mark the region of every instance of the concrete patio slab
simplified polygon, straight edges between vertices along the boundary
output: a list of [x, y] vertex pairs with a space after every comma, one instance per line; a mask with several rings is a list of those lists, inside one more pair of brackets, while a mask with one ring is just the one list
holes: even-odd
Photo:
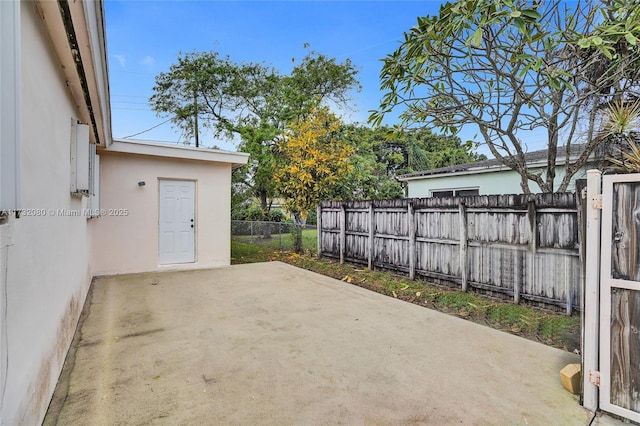
[[565, 364], [579, 362], [578, 356], [277, 262], [197, 271], [141, 274], [95, 279], [88, 315], [79, 330], [44, 424], [86, 425], [151, 424], [341, 424], [588, 425], [592, 416], [561, 386], [559, 371]]

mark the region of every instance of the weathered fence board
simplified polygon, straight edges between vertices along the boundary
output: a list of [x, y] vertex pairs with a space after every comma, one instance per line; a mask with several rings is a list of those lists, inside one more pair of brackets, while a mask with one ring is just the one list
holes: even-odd
[[614, 212], [613, 218], [612, 265], [612, 278], [640, 281], [640, 208], [640, 182], [618, 183], [614, 186], [613, 198]]
[[579, 226], [575, 194], [539, 194], [408, 199], [348, 202], [323, 202], [320, 206], [319, 252], [324, 256], [367, 265], [372, 269], [376, 267], [407, 272], [411, 278], [418, 276], [428, 277], [465, 290], [472, 288], [505, 294], [517, 303], [522, 300], [566, 307], [568, 314], [575, 307], [579, 307], [581, 276], [578, 233]]
[[[611, 289], [610, 350], [610, 403], [640, 414], [640, 335], [638, 330], [640, 323], [640, 264], [640, 182], [618, 182], [613, 184], [613, 198], [611, 240], [611, 277], [621, 281]], [[620, 288], [623, 284], [629, 288]]]
[[640, 412], [640, 379], [640, 340], [629, 330], [635, 330], [640, 322], [640, 291], [625, 289], [616, 289], [612, 291], [611, 330], [611, 403], [636, 412]]

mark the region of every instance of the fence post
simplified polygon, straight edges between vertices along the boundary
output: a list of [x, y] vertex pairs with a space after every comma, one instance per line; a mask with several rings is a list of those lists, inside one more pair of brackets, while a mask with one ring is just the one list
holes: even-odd
[[514, 269], [513, 292], [513, 297], [515, 305], [520, 303], [520, 295], [522, 283], [520, 277], [524, 276], [526, 281], [527, 274], [520, 274], [522, 267], [522, 260], [519, 252], [514, 252]]
[[590, 372], [599, 370], [599, 324], [600, 268], [601, 256], [600, 252], [601, 236], [600, 232], [601, 222], [601, 211], [595, 202], [602, 191], [601, 172], [597, 170], [588, 170], [587, 174], [586, 227], [586, 242], [584, 259], [590, 259], [585, 265], [585, 285], [583, 293], [582, 348], [583, 406], [594, 412], [599, 408], [598, 401], [598, 387], [590, 382]]
[[408, 226], [409, 262], [409, 279], [415, 279], [415, 270], [416, 248], [415, 216], [415, 211], [413, 207], [413, 203], [410, 199], [408, 202], [408, 210], [407, 214]]
[[373, 270], [374, 264], [374, 245], [375, 231], [374, 208], [374, 204], [372, 199], [369, 208], [369, 222], [368, 245], [368, 268], [370, 271]]
[[[566, 315], [571, 316], [572, 312], [572, 291], [573, 283], [571, 283], [569, 279], [565, 276], [565, 284], [566, 306]], [[570, 264], [568, 256], [565, 256], [564, 263], [565, 271], [570, 271], [569, 264]]]
[[345, 256], [346, 234], [346, 212], [345, 205], [341, 203], [340, 218], [340, 264], [344, 264]]
[[[535, 288], [536, 278], [536, 270], [535, 266], [536, 261], [537, 241], [537, 213], [534, 199], [528, 202], [528, 210], [527, 214], [530, 224], [530, 235], [528, 255], [528, 276], [526, 282], [530, 283], [531, 287]], [[520, 297], [520, 293], [518, 290], [518, 298]], [[514, 300], [515, 298], [515, 291], [514, 293]]]
[[468, 289], [468, 279], [467, 275], [468, 263], [467, 255], [468, 251], [468, 235], [467, 216], [466, 207], [461, 200], [459, 203], [459, 229], [460, 237], [459, 257], [461, 276], [461, 283], [462, 291], [466, 292]]
[[317, 257], [319, 260], [322, 256], [322, 206], [320, 203], [317, 208], [317, 225], [316, 223], [317, 229]]

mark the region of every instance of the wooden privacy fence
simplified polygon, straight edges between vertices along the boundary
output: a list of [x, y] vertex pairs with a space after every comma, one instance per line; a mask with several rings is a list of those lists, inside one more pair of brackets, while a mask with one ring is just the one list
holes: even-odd
[[550, 194], [481, 196], [405, 199], [373, 201], [323, 202], [318, 208], [318, 255], [368, 265], [369, 269], [380, 268], [406, 272], [412, 280], [418, 275], [432, 279], [438, 282], [459, 285], [463, 291], [473, 288], [511, 296], [517, 304], [523, 299], [548, 305], [565, 306], [568, 314], [579, 305], [581, 277], [579, 217], [575, 194], [568, 193]]

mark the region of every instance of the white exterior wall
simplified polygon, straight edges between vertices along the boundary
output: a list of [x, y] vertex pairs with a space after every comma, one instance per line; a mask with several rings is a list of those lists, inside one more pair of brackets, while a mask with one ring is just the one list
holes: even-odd
[[[446, 174], [427, 176], [413, 180], [407, 180], [408, 198], [414, 198], [431, 197], [431, 191], [438, 190], [445, 190], [467, 188], [479, 188], [479, 195], [516, 194], [521, 194], [520, 178], [519, 174], [511, 170], [499, 170], [490, 172], [461, 174], [457, 175]], [[559, 186], [565, 175], [565, 167], [560, 166], [556, 168], [555, 189]], [[574, 175], [567, 191], [571, 192], [575, 190], [575, 180], [587, 177], [583, 169]], [[535, 193], [541, 192], [539, 186], [531, 180], [529, 183], [531, 191]]]
[[[107, 214], [95, 222], [94, 275], [104, 275], [174, 269], [189, 269], [225, 266], [230, 264], [230, 225], [231, 163], [225, 163], [166, 158], [102, 151], [100, 155], [101, 161], [101, 207]], [[159, 179], [196, 180], [195, 239], [196, 263], [170, 265], [158, 265], [159, 207]], [[109, 209], [128, 209], [128, 216], [109, 216]], [[139, 181], [145, 181], [145, 186], [138, 186]]]
[[70, 121], [77, 116], [57, 60], [51, 52], [51, 46], [33, 2], [21, 2], [21, 77], [20, 100], [21, 104], [20, 141], [21, 156], [20, 191], [24, 212], [18, 220], [12, 215], [7, 223], [1, 226], [3, 244], [8, 243], [2, 257], [4, 311], [2, 318], [2, 372], [6, 371], [0, 422], [7, 425], [40, 423], [46, 411], [75, 329], [91, 280], [91, 222], [84, 217], [56, 215], [58, 209], [77, 210], [86, 206], [86, 200], [70, 196]]

